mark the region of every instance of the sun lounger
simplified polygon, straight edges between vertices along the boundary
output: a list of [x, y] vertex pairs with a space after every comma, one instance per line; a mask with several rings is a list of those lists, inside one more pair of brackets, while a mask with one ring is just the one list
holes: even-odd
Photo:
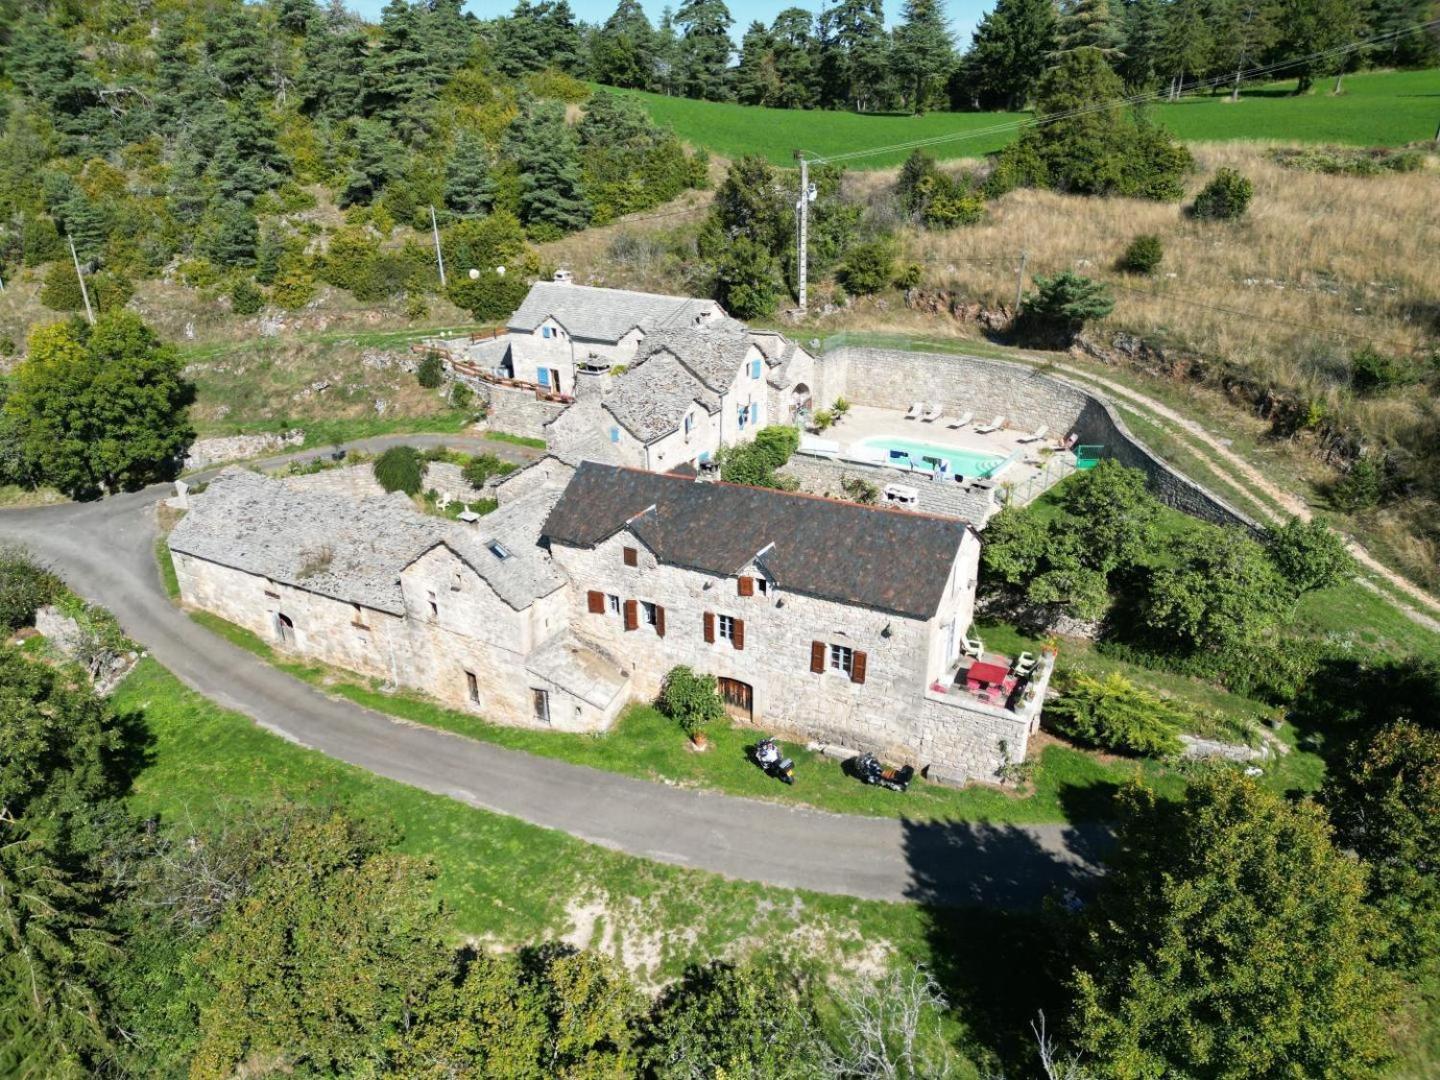
[[983, 641], [977, 637], [972, 639], [962, 634], [961, 638], [962, 650], [963, 655], [973, 656], [977, 659], [983, 655], [984, 649]]
[[943, 410], [940, 406], [932, 404], [926, 407], [920, 418], [922, 422], [932, 423], [942, 416]]
[[1019, 437], [1018, 442], [1023, 443], [1029, 443], [1038, 441], [1044, 438], [1048, 431], [1048, 425], [1043, 423], [1032, 432]]
[[918, 401], [911, 404], [909, 411], [905, 415], [905, 419], [917, 419], [921, 414], [923, 407], [923, 403]]
[[973, 429], [978, 433], [984, 434], [993, 432], [1001, 428], [1004, 422], [1004, 417], [998, 415], [988, 424], [978, 425]]
[[1028, 675], [1033, 671], [1037, 664], [1037, 660], [1033, 654], [1027, 651], [1021, 653], [1014, 663], [1012, 670], [1016, 676], [1023, 677]]
[[967, 411], [960, 416], [957, 420], [950, 422], [947, 426], [951, 429], [957, 429], [962, 428], [971, 422], [975, 414], [971, 411]]

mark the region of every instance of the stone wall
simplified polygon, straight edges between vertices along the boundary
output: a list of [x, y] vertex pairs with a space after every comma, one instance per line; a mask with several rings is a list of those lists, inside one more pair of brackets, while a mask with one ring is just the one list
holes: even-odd
[[959, 518], [980, 527], [1001, 507], [997, 499], [998, 486], [989, 481], [977, 480], [962, 484], [952, 478], [938, 479], [924, 472], [913, 472], [852, 462], [798, 451], [779, 473], [797, 479], [801, 491], [838, 498], [846, 498], [841, 481], [847, 477], [859, 477], [877, 485], [881, 490], [881, 504], [886, 505], [882, 489], [891, 484], [906, 485], [919, 493], [918, 504], [900, 508]]
[[320, 492], [358, 499], [384, 495], [385, 491], [374, 476], [372, 463], [366, 463], [329, 469], [317, 472], [292, 475], [281, 475], [279, 479], [290, 489], [303, 492]]
[[304, 444], [305, 433], [300, 430], [294, 430], [281, 434], [258, 434], [216, 437], [197, 440], [189, 447], [182, 467], [188, 470], [202, 468], [213, 463], [241, 460], [267, 454], [276, 453]]
[[1043, 423], [1056, 435], [1075, 434], [1080, 444], [1103, 445], [1105, 455], [1145, 472], [1158, 500], [1207, 521], [1257, 530], [1260, 526], [1225, 500], [1182, 474], [1130, 432], [1109, 402], [1100, 395], [1060, 377], [1023, 364], [966, 356], [844, 346], [826, 352], [817, 365], [827, 394], [842, 395], [855, 403], [905, 411], [916, 400], [939, 403], [948, 415], [972, 410], [981, 423], [1002, 414], [1010, 425], [1032, 429]]
[[503, 506], [535, 492], [551, 488], [563, 488], [574, 475], [575, 467], [552, 455], [546, 456], [507, 475], [494, 484], [490, 491]]
[[488, 398], [487, 426], [492, 430], [529, 438], [546, 438], [545, 426], [566, 409], [566, 404], [538, 399], [533, 390], [493, 384], [484, 384], [483, 392]]

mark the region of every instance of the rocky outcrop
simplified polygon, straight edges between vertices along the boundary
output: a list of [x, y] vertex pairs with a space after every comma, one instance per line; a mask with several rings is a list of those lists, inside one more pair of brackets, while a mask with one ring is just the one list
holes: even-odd
[[960, 322], [979, 326], [990, 332], [1000, 333], [1010, 329], [1014, 322], [1015, 316], [1013, 309], [1003, 304], [996, 307], [988, 307], [971, 298], [947, 289], [932, 289], [912, 288], [905, 293], [905, 302], [908, 309], [938, 317], [948, 317]]

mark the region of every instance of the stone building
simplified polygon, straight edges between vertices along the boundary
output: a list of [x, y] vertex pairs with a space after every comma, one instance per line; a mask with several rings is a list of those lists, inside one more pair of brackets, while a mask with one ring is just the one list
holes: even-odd
[[1036, 723], [1050, 668], [1046, 661], [1006, 704], [984, 704], [951, 689], [960, 643], [972, 615], [980, 541], [965, 522], [591, 462], [533, 471], [496, 512], [468, 525], [420, 514], [404, 496], [356, 498], [323, 490], [300, 490], [238, 469], [225, 472], [197, 497], [169, 539], [183, 598], [291, 651], [425, 693], [498, 722], [577, 731], [605, 730], [627, 701], [652, 699], [676, 663], [716, 675], [732, 713], [772, 731], [878, 751], [952, 780], [992, 777], [1003, 762], [1019, 758]]

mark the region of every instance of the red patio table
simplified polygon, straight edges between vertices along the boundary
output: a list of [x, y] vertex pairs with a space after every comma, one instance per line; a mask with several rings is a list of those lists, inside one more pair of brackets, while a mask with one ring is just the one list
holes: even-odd
[[978, 686], [985, 684], [1001, 685], [1008, 674], [1008, 666], [987, 662], [977, 661], [971, 665], [966, 674], [967, 684]]

